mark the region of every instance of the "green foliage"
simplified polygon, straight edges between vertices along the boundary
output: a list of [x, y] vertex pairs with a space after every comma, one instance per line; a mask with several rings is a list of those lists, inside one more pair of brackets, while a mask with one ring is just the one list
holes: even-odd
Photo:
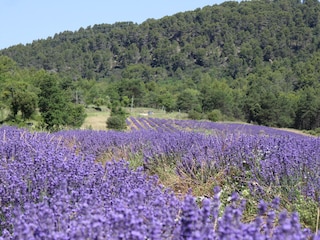
[[126, 122], [124, 118], [123, 117], [118, 115], [113, 115], [115, 116], [110, 116], [107, 120], [107, 128], [110, 129], [119, 130], [123, 130], [127, 128]]
[[316, 222], [317, 216], [318, 204], [313, 200], [309, 198], [307, 198], [303, 196], [299, 196], [293, 203], [292, 205], [292, 209], [293, 211], [297, 211], [299, 213], [300, 221], [306, 225], [304, 226], [306, 226], [314, 231], [316, 230], [316, 226], [317, 220]]
[[40, 81], [39, 86], [40, 90], [39, 99], [39, 110], [43, 119], [44, 124], [46, 129], [52, 131], [58, 130], [65, 126], [74, 127], [80, 127], [85, 119], [85, 114], [83, 106], [73, 104], [64, 91], [60, 88], [57, 76], [52, 74], [45, 74]]
[[18, 97], [19, 108], [22, 114], [22, 118], [25, 120], [28, 119], [32, 118], [31, 117], [36, 111], [38, 99], [37, 95], [31, 92], [22, 92]]
[[216, 80], [212, 81], [212, 79], [209, 83], [203, 82], [201, 82], [202, 86], [203, 106], [204, 111], [208, 112], [212, 110], [216, 109], [220, 110], [221, 113], [228, 115], [232, 115], [233, 101], [234, 103], [233, 99], [232, 90], [225, 81], [218, 81]]
[[304, 129], [309, 130], [314, 129], [320, 127], [320, 100], [319, 98], [320, 88], [314, 89], [316, 88], [309, 87], [300, 91], [300, 97], [298, 101], [297, 113], [296, 116], [295, 123], [295, 127], [299, 129]]
[[134, 101], [134, 105], [141, 106], [143, 105], [143, 99], [146, 91], [145, 86], [145, 85], [141, 80], [135, 79], [122, 79], [122, 80], [119, 85], [119, 92], [120, 92], [122, 97], [126, 96], [128, 99], [132, 99], [132, 97]]
[[192, 110], [188, 112], [188, 118], [195, 120], [200, 120], [204, 117], [203, 114], [194, 110]]
[[161, 106], [167, 111], [174, 111], [172, 110], [176, 109], [176, 99], [173, 95], [166, 92], [162, 94], [161, 93], [158, 97], [159, 102], [159, 106]]
[[32, 87], [28, 84], [24, 82], [16, 81], [11, 81], [13, 82], [8, 82], [3, 85], [2, 99], [10, 109], [11, 115], [15, 119], [19, 111], [21, 111], [22, 117], [24, 120], [28, 119], [35, 113], [37, 106], [38, 97], [37, 96], [33, 91], [32, 93]]
[[107, 92], [108, 85], [104, 82], [86, 81], [82, 80], [82, 84], [81, 81], [78, 86], [78, 89], [81, 89], [84, 93], [84, 100], [86, 104], [93, 104], [99, 107], [99, 106], [106, 105], [110, 105], [110, 99], [109, 95]]
[[17, 66], [16, 62], [12, 59], [6, 56], [1, 56], [0, 54], [0, 84], [1, 84], [14, 77], [13, 75], [17, 68]]
[[313, 130], [305, 130], [303, 131], [304, 133], [316, 136], [320, 136], [320, 128], [316, 128]]
[[111, 109], [111, 116], [121, 116], [123, 118], [127, 118], [129, 114], [126, 112], [124, 108], [117, 106], [113, 106]]
[[152, 80], [159, 79], [160, 74], [157, 68], [164, 69], [167, 75], [172, 75], [179, 69], [190, 73], [195, 69], [211, 69], [215, 66], [219, 66], [222, 74], [233, 79], [245, 76], [249, 73], [255, 72], [255, 68], [278, 59], [295, 57], [303, 62], [308, 55], [318, 51], [317, 45], [319, 2], [314, 3], [289, 1], [260, 2], [254, 1], [209, 6], [205, 8], [178, 14], [158, 20], [150, 19], [139, 25], [131, 22], [126, 22], [111, 24], [99, 24], [74, 32], [66, 31], [46, 40], [36, 41], [26, 46], [20, 45], [3, 50], [2, 53], [11, 57], [22, 66], [30, 66], [30, 64], [39, 69], [54, 70], [73, 77], [81, 77], [89, 79], [100, 79], [115, 74], [120, 70], [125, 70], [120, 74], [124, 78], [141, 79], [145, 82]]
[[86, 115], [85, 110], [83, 105], [78, 104], [68, 103], [65, 109], [64, 121], [63, 122], [65, 126], [68, 126], [72, 128], [80, 128], [82, 125], [85, 119]]
[[105, 99], [100, 97], [98, 98], [94, 98], [92, 102], [92, 103], [98, 107], [103, 105], [107, 105], [107, 99]]
[[115, 107], [112, 107], [110, 116], [107, 120], [107, 128], [109, 129], [120, 130], [124, 130], [127, 128], [126, 119], [128, 115], [128, 113], [122, 108], [117, 106], [113, 106]]
[[213, 110], [208, 113], [207, 114], [208, 121], [209, 120], [214, 122], [221, 121], [223, 120], [223, 116], [220, 110], [219, 109], [215, 109]]
[[177, 100], [177, 107], [179, 110], [187, 112], [192, 111], [196, 111], [200, 112], [201, 110], [200, 92], [198, 90], [192, 89], [185, 89], [178, 95]]
[[66, 98], [63, 94], [62, 90], [60, 89], [58, 84], [58, 80], [56, 76], [46, 74], [40, 83], [39, 105], [39, 110], [42, 116], [44, 122], [48, 130], [56, 130], [60, 128], [63, 124], [64, 111], [66, 104]]

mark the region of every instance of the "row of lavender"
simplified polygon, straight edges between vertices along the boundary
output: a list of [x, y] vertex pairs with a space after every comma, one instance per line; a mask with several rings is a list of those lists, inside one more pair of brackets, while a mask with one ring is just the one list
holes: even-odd
[[[292, 200], [296, 198], [310, 198], [317, 202], [320, 188], [319, 165], [320, 138], [308, 137], [280, 130], [264, 127], [248, 125], [242, 126], [245, 130], [239, 131], [240, 125], [232, 129], [233, 124], [227, 124], [224, 130], [222, 124], [217, 124], [220, 129], [214, 134], [206, 134], [190, 131], [166, 131], [158, 125], [158, 129], [152, 128], [124, 133], [99, 133], [106, 134], [101, 143], [91, 141], [89, 149], [98, 156], [104, 152], [111, 152], [113, 156], [118, 156], [128, 158], [136, 156], [143, 158], [145, 170], [166, 162], [176, 166], [176, 171], [182, 178], [187, 175], [194, 179], [199, 183], [217, 179], [216, 176], [227, 176], [222, 179], [234, 178], [233, 185], [237, 191], [250, 190], [251, 194], [263, 197], [276, 192]], [[79, 143], [87, 140], [89, 135], [83, 132], [82, 136], [78, 135]], [[216, 183], [223, 187], [226, 182], [220, 181]], [[123, 154], [124, 151], [131, 154]], [[72, 137], [72, 132], [68, 132]], [[311, 211], [316, 212], [316, 208]]]
[[201, 209], [196, 203], [193, 197], [187, 196], [184, 201], [177, 199], [170, 190], [163, 188], [157, 184], [157, 179], [148, 177], [144, 174], [143, 169], [131, 170], [126, 161], [112, 161], [103, 166], [95, 160], [105, 152], [127, 151], [143, 157], [146, 166], [169, 156], [176, 164], [178, 172], [183, 171], [196, 178], [199, 172], [207, 169], [206, 176], [209, 177], [222, 170], [228, 172], [233, 167], [241, 169], [254, 182], [258, 181], [261, 186], [267, 183], [271, 186], [280, 186], [288, 176], [295, 176], [294, 181], [304, 180], [306, 184], [300, 185], [298, 190], [311, 197], [315, 197], [320, 185], [317, 173], [319, 169], [318, 159], [319, 153], [319, 139], [313, 138], [284, 136], [280, 137], [231, 134], [210, 136], [198, 133], [175, 131], [170, 132], [164, 131], [145, 130], [129, 132], [81, 131], [67, 131], [54, 134], [38, 133], [31, 133], [25, 130], [3, 127], [0, 132], [0, 239], [236, 239], [306, 239], [310, 237], [318, 238], [300, 227], [299, 220], [295, 214], [280, 213], [277, 222], [277, 200], [269, 206], [261, 202], [256, 219], [248, 223], [241, 222], [241, 216], [244, 206], [235, 193], [232, 197], [230, 205], [225, 210], [223, 216], [218, 216], [219, 208], [219, 189], [215, 189], [215, 196], [203, 200]]
[[[245, 182], [253, 191], [251, 183], [255, 184], [255, 191], [262, 193], [263, 188], [274, 186], [281, 188], [286, 188], [290, 191], [300, 193], [304, 196], [311, 197], [318, 202], [317, 196], [320, 196], [320, 177], [317, 173], [319, 169], [319, 138], [309, 137], [293, 132], [261, 126], [236, 123], [218, 123], [207, 121], [184, 120], [149, 118], [135, 118], [131, 117], [130, 121], [141, 130], [155, 130], [157, 138], [150, 143], [151, 148], [143, 149], [145, 165], [156, 163], [169, 156], [176, 165], [178, 173], [186, 174], [204, 181], [222, 171], [227, 174], [235, 170], [242, 175], [242, 179], [236, 176], [241, 185]], [[295, 197], [289, 191], [289, 197]], [[149, 141], [154, 137], [148, 136]], [[202, 132], [207, 135], [200, 134]]]
[[159, 131], [167, 131], [171, 132], [187, 130], [185, 131], [192, 131], [212, 133], [230, 133], [230, 132], [243, 134], [243, 133], [255, 135], [287, 135], [294, 136], [298, 135], [298, 133], [262, 126], [248, 124], [238, 123], [220, 123], [209, 121], [185, 120], [170, 119], [152, 118], [151, 117], [145, 118], [140, 118], [130, 117], [127, 123], [131, 130], [146, 130], [151, 129]]
[[[222, 171], [227, 174], [231, 171], [236, 170], [242, 174], [243, 179], [237, 179], [246, 183], [255, 182], [255, 186], [270, 187], [292, 187], [293, 192], [299, 192], [305, 196], [316, 199], [320, 192], [320, 177], [318, 173], [320, 169], [320, 138], [309, 137], [296, 134], [291, 134], [277, 129], [274, 135], [272, 130], [263, 135], [233, 132], [209, 135], [187, 131], [180, 131], [170, 132], [166, 131], [144, 130], [123, 133], [117, 132], [70, 131], [63, 133], [65, 138], [76, 137], [82, 152], [89, 152], [97, 157], [105, 152], [110, 152], [115, 156], [119, 150], [135, 155], [141, 155], [145, 166], [156, 164], [164, 160], [169, 161], [176, 165], [176, 171], [204, 181]], [[252, 126], [254, 131], [258, 126]], [[259, 192], [263, 189], [255, 189]], [[269, 129], [261, 128], [265, 131]]]

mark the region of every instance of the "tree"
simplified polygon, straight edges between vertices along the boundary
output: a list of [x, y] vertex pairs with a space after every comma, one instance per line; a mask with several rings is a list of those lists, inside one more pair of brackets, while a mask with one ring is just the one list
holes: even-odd
[[164, 108], [167, 111], [173, 111], [176, 107], [176, 97], [168, 92], [169, 91], [164, 91], [166, 92], [161, 92], [158, 96], [158, 100], [159, 106]]
[[232, 90], [227, 84], [225, 81], [219, 81], [215, 80], [210, 84], [203, 84], [202, 89], [202, 99], [203, 111], [208, 112], [216, 109], [220, 110], [222, 114], [230, 116], [232, 115], [232, 107], [233, 101]]
[[250, 80], [247, 92], [245, 104], [245, 110], [247, 114], [247, 122], [254, 122], [260, 125], [275, 126], [277, 125], [277, 122], [281, 113], [280, 110], [280, 105], [278, 100], [280, 93], [278, 86], [273, 86], [272, 82], [261, 77], [252, 76]]
[[121, 97], [127, 96], [130, 100], [133, 96], [135, 106], [143, 106], [144, 98], [146, 94], [145, 84], [141, 80], [135, 79], [123, 79], [119, 84], [119, 90], [118, 90]]
[[35, 113], [37, 106], [38, 99], [37, 95], [32, 92], [21, 92], [19, 96], [18, 95], [19, 106], [20, 112], [21, 110], [22, 118], [25, 120], [31, 118], [31, 116]]
[[64, 114], [64, 119], [63, 119], [65, 127], [66, 126], [68, 126], [72, 128], [77, 128], [81, 127], [85, 119], [86, 115], [83, 105], [78, 104], [74, 104], [70, 102], [69, 102], [66, 107], [65, 109], [67, 114]]
[[59, 129], [62, 124], [63, 126], [63, 112], [65, 107], [66, 99], [58, 85], [58, 79], [53, 75], [47, 75], [41, 80], [40, 84], [39, 105], [39, 110], [48, 130], [52, 130]]
[[50, 131], [57, 130], [64, 126], [77, 127], [81, 126], [84, 120], [85, 116], [83, 107], [72, 103], [63, 90], [59, 86], [59, 84], [57, 76], [52, 74], [46, 74], [43, 79], [41, 79], [39, 86], [40, 87], [39, 102], [39, 109], [42, 117], [45, 124], [46, 129]]
[[211, 111], [207, 114], [207, 117], [209, 120], [214, 122], [221, 121], [223, 120], [223, 116], [220, 110], [219, 109], [215, 109]]
[[193, 110], [200, 112], [201, 110], [200, 92], [198, 90], [192, 89], [186, 89], [180, 93], [177, 98], [177, 107], [179, 110], [187, 112]]
[[297, 100], [295, 96], [296, 93], [287, 90], [286, 92], [281, 90], [281, 82], [277, 82], [277, 80], [272, 78], [270, 74], [265, 70], [263, 76], [252, 75], [249, 79], [249, 82], [244, 105], [244, 110], [246, 113], [246, 117], [248, 122], [254, 122], [260, 125], [264, 125], [278, 127], [293, 127], [296, 111]]
[[15, 119], [19, 111], [21, 111], [22, 117], [24, 120], [29, 119], [36, 110], [37, 106], [38, 97], [37, 96], [32, 90], [31, 92], [32, 87], [28, 84], [24, 82], [18, 81], [13, 81], [5, 84], [4, 90], [2, 94], [6, 102], [9, 107], [11, 114], [11, 116]]
[[279, 114], [276, 122], [276, 126], [279, 127], [294, 127], [294, 123], [296, 115], [297, 96], [293, 93], [280, 93], [279, 98], [278, 96], [277, 102], [279, 106]]
[[[0, 51], [0, 93], [4, 92], [4, 84], [18, 80], [37, 86], [39, 81], [32, 81], [34, 69], [46, 69], [65, 77], [63, 90], [65, 101], [70, 102], [64, 91], [69, 88], [69, 95], [75, 95], [74, 102], [84, 102], [97, 105], [106, 104], [105, 99], [109, 95], [111, 105], [117, 102], [128, 106], [134, 98], [134, 106], [165, 108], [167, 111], [179, 109], [193, 113], [219, 110], [223, 117], [240, 119], [273, 126], [296, 126], [303, 128], [317, 125], [316, 102], [310, 95], [312, 106], [308, 110], [305, 94], [302, 90], [319, 87], [320, 72], [319, 35], [320, 30], [319, 17], [320, 3], [316, 0], [283, 0], [279, 1], [262, 1], [230, 2], [200, 9], [157, 20], [150, 19], [139, 25], [131, 23], [101, 24], [74, 32], [64, 32], [46, 40], [35, 41], [31, 44], [14, 46]], [[7, 98], [8, 102], [2, 102], [7, 108], [11, 107], [12, 113], [19, 114], [21, 110], [28, 112], [27, 108], [20, 107], [17, 92], [14, 98]], [[299, 96], [299, 105], [296, 99], [291, 96]], [[63, 124], [69, 121], [63, 116]]]
[[7, 79], [7, 78], [12, 77], [14, 71], [17, 70], [16, 62], [15, 62], [10, 58], [6, 56], [0, 56], [0, 83], [1, 83]]
[[309, 130], [314, 129], [320, 127], [320, 101], [318, 96], [319, 96], [320, 89], [315, 89], [310, 87], [305, 89], [300, 92], [300, 97], [298, 101], [298, 106], [296, 114], [295, 125], [296, 128]]
[[106, 123], [107, 123], [107, 128], [109, 129], [120, 130], [124, 130], [127, 128], [126, 119], [128, 115], [128, 113], [120, 107], [116, 106], [113, 106], [111, 110], [111, 114]]

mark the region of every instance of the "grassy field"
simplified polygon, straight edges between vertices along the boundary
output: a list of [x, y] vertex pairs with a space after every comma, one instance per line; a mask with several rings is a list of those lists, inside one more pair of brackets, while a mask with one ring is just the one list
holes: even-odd
[[104, 107], [101, 107], [101, 111], [99, 111], [95, 109], [92, 107], [88, 107], [87, 109], [86, 107], [86, 112], [87, 116], [81, 128], [83, 129], [102, 130], [106, 130], [106, 121], [107, 119], [110, 115], [110, 110]]
[[147, 116], [157, 118], [176, 119], [187, 119], [187, 115], [186, 113], [176, 112], [166, 112], [160, 109], [146, 108], [126, 108], [126, 111], [131, 115], [129, 116], [138, 117], [145, 117]]

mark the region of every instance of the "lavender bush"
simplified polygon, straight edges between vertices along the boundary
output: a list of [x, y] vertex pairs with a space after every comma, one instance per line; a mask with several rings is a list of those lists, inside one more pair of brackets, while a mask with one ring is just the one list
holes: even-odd
[[[177, 173], [183, 172], [200, 181], [207, 181], [217, 173], [223, 171], [230, 174], [236, 170], [242, 173], [237, 175], [237, 186], [251, 183], [252, 193], [257, 190], [255, 182], [265, 190], [267, 185], [273, 187], [295, 186], [297, 191], [309, 198], [316, 199], [319, 188], [319, 181], [316, 172], [319, 168], [318, 162], [319, 140], [315, 138], [288, 136], [280, 136], [231, 133], [220, 135], [207, 135], [199, 133], [187, 132], [167, 127], [163, 130], [142, 130], [130, 132], [98, 131], [64, 131], [53, 134], [41, 133], [31, 133], [26, 130], [9, 127], [1, 127], [0, 135], [0, 239], [281, 239], [319, 239], [309, 230], [301, 227], [298, 215], [280, 210], [277, 198], [269, 204], [261, 201], [256, 216], [248, 222], [243, 222], [243, 214], [246, 206], [244, 198], [235, 193], [231, 196], [229, 204], [222, 206], [220, 202], [220, 195], [224, 193], [217, 186], [212, 197], [202, 197], [201, 201], [189, 194], [183, 199], [177, 198], [172, 191], [160, 185], [157, 177], [147, 175], [144, 169], [158, 162], [168, 161], [176, 167]], [[120, 158], [124, 152], [131, 152], [126, 156], [139, 155], [144, 161], [144, 168], [131, 169], [128, 162]], [[96, 160], [106, 151], [115, 157], [102, 164]], [[288, 176], [295, 176], [291, 180]]]

